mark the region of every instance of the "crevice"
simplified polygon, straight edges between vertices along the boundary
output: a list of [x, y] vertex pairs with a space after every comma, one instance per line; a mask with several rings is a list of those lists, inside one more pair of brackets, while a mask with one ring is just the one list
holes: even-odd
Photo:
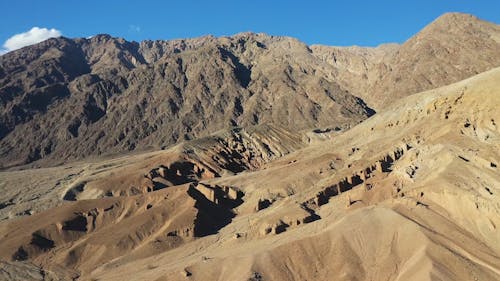
[[243, 88], [247, 88], [251, 81], [251, 67], [248, 67], [242, 64], [239, 59], [234, 54], [229, 51], [222, 48], [218, 48], [223, 57], [225, 57], [229, 58], [235, 67], [234, 72], [236, 78], [240, 84]]

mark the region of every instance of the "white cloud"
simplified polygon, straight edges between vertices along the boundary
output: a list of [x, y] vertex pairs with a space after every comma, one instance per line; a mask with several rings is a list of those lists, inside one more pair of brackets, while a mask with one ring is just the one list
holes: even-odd
[[3, 50], [0, 50], [0, 55], [29, 45], [35, 44], [50, 38], [59, 37], [63, 34], [59, 30], [52, 28], [52, 29], [33, 27], [32, 29], [26, 32], [13, 35], [13, 36], [6, 40], [3, 46]]

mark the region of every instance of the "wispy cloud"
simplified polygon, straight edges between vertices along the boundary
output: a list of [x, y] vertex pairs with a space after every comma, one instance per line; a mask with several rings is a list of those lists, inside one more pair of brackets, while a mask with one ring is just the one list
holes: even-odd
[[141, 32], [141, 27], [137, 25], [132, 25], [134, 24], [130, 25], [129, 26], [129, 32], [134, 32], [138, 33]]
[[35, 27], [26, 32], [21, 33], [13, 35], [4, 42], [3, 47], [0, 51], [0, 56], [8, 52], [30, 45], [35, 44], [50, 38], [59, 37], [63, 34], [58, 30], [53, 28], [51, 29]]

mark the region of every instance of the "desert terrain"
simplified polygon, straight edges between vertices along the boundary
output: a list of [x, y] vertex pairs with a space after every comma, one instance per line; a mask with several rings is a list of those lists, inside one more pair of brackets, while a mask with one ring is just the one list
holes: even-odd
[[243, 280], [500, 280], [500, 79], [500, 26], [469, 15], [453, 13], [441, 16], [403, 44], [386, 44], [376, 48], [309, 46], [293, 38], [247, 33], [226, 37], [206, 37], [182, 40], [130, 42], [102, 34], [88, 39], [55, 38], [0, 56], [0, 257], [0, 280]]

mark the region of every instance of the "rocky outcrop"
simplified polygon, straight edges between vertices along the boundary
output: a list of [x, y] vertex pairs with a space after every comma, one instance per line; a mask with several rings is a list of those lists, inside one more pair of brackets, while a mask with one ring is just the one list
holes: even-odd
[[224, 186], [212, 186], [198, 183], [197, 185], [191, 184], [188, 193], [190, 196], [196, 200], [195, 208], [197, 208], [198, 212], [194, 224], [194, 232], [195, 238], [217, 233], [218, 230], [230, 223], [235, 214], [232, 209], [243, 203], [243, 194], [232, 187]]
[[[107, 261], [111, 258], [133, 250], [141, 246], [150, 247], [156, 243], [162, 243], [161, 252], [175, 248], [190, 240], [215, 233], [230, 222], [235, 215], [232, 209], [242, 203], [243, 193], [234, 187], [202, 184], [190, 184], [177, 186], [137, 196], [125, 196], [72, 202], [64, 205], [50, 215], [43, 212], [23, 219], [32, 222], [20, 221], [12, 222], [24, 224], [24, 228], [17, 230], [16, 235], [8, 236], [0, 243], [5, 251], [0, 254], [3, 259], [17, 261], [32, 261], [42, 255], [52, 258], [49, 252], [57, 253], [58, 258], [56, 262], [70, 268], [78, 267], [82, 271], [88, 266], [94, 267], [96, 262]], [[118, 230], [123, 224], [127, 224], [126, 231]], [[108, 250], [95, 253], [90, 249], [104, 249]], [[107, 241], [105, 246], [101, 246], [103, 237]], [[162, 173], [161, 168], [158, 173]]]
[[242, 203], [243, 192], [234, 187], [227, 186], [211, 185], [202, 183], [198, 183], [194, 188], [202, 194], [206, 198], [210, 201], [217, 205], [238, 205]]
[[391, 173], [391, 166], [405, 154], [408, 150], [412, 148], [412, 145], [408, 144], [404, 144], [395, 148], [390, 152], [382, 156], [376, 162], [349, 175], [341, 178], [337, 183], [328, 186], [321, 191], [317, 193], [315, 197], [305, 202], [304, 205], [312, 209], [316, 208], [327, 203], [331, 197], [339, 195], [344, 192], [346, 192], [362, 184], [366, 190], [371, 190], [371, 185], [365, 185], [366, 180], [377, 173]]
[[178, 161], [171, 163], [167, 166], [162, 165], [157, 168], [151, 170], [144, 175], [145, 179], [145, 182], [141, 189], [149, 192], [170, 186], [173, 186], [191, 182], [196, 182], [200, 180], [213, 178], [219, 175], [200, 163], [196, 163], [193, 161]]
[[254, 170], [275, 159], [303, 147], [305, 144], [300, 133], [292, 133], [282, 128], [268, 125], [263, 125], [244, 129], [240, 128], [219, 132], [211, 136], [187, 142], [167, 150], [158, 152], [161, 156], [147, 164], [139, 162], [139, 165], [125, 165], [109, 175], [105, 172], [112, 164], [104, 165], [98, 168], [102, 171], [83, 177], [67, 186], [61, 196], [62, 200], [71, 201], [107, 197], [130, 196], [149, 193], [166, 188], [187, 183], [196, 183], [230, 174], [236, 174], [245, 171]]

